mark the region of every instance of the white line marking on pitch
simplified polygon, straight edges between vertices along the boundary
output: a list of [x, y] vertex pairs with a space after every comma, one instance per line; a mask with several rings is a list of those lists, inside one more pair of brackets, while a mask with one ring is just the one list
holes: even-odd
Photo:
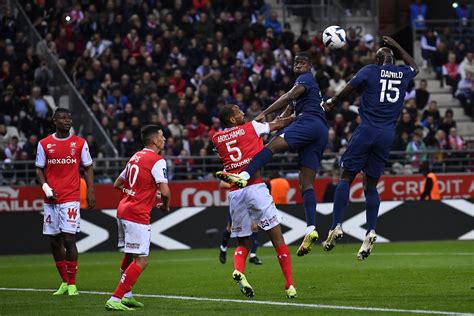
[[[201, 297], [180, 296], [172, 295], [146, 294], [133, 294], [137, 297], [156, 298], [193, 301], [201, 301], [225, 303], [231, 303], [254, 304], [261, 305], [280, 306], [301, 307], [305, 308], [324, 309], [346, 310], [363, 311], [385, 312], [404, 313], [426, 314], [466, 316], [474, 316], [472, 313], [467, 313], [443, 311], [422, 310], [410, 309], [396, 309], [388, 308], [368, 307], [346, 306], [318, 304], [294, 303], [289, 302], [267, 301], [249, 300], [227, 299], [221, 299]], [[0, 288], [0, 291], [12, 291], [35, 292], [54, 292], [54, 289], [15, 288]], [[109, 292], [95, 291], [80, 291], [81, 294], [112, 295]]]

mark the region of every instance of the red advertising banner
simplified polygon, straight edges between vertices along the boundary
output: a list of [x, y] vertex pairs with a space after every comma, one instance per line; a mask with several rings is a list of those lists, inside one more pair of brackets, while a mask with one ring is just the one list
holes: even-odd
[[[228, 205], [227, 198], [227, 191], [219, 188], [217, 181], [171, 181], [170, 186], [172, 195], [171, 202], [171, 207], [195, 206], [219, 206]], [[43, 192], [39, 186], [0, 186], [0, 211], [42, 211], [43, 199]], [[398, 200], [415, 200], [419, 198], [421, 184], [424, 178], [420, 175], [411, 175], [409, 176], [383, 176], [378, 185], [378, 190], [383, 201]], [[474, 198], [474, 174], [438, 174], [438, 180], [442, 199], [465, 198]], [[98, 209], [116, 208], [121, 193], [110, 184], [99, 184], [95, 186], [97, 205]], [[362, 177], [358, 177], [351, 186], [349, 199], [353, 202], [364, 201]], [[300, 204], [302, 200], [297, 179], [289, 179], [291, 187], [288, 196], [289, 204]], [[331, 178], [318, 178], [315, 182], [315, 189], [317, 200], [321, 201], [327, 185], [331, 182]]]

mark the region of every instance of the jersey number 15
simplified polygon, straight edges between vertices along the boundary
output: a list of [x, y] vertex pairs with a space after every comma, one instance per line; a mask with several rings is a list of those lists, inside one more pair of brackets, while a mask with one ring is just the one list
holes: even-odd
[[[381, 79], [380, 82], [382, 85], [380, 96], [380, 103], [385, 102], [385, 98], [386, 98], [388, 102], [393, 103], [397, 102], [399, 98], [400, 94], [399, 88], [397, 86], [401, 84], [401, 80], [393, 80]], [[392, 99], [390, 92], [394, 92], [396, 94], [395, 95]], [[388, 90], [389, 92], [386, 92]]]

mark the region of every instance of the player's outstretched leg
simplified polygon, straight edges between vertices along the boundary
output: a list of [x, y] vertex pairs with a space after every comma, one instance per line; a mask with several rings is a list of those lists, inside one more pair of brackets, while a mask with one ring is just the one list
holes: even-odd
[[342, 228], [340, 224], [337, 224], [335, 228], [329, 231], [327, 239], [323, 242], [323, 248], [325, 251], [329, 251], [333, 249], [336, 245], [336, 241], [342, 238], [343, 236], [343, 232]]
[[249, 236], [244, 238], [238, 238], [239, 245], [236, 249], [234, 253], [234, 270], [232, 275], [233, 280], [239, 285], [240, 290], [245, 296], [250, 297], [254, 297], [254, 291], [252, 287], [247, 280], [245, 276], [245, 268], [246, 260], [248, 253], [248, 249], [243, 245], [248, 244]]
[[367, 234], [364, 241], [361, 246], [358, 252], [357, 256], [358, 260], [362, 261], [366, 259], [371, 254], [373, 247], [374, 244], [377, 238], [377, 236], [374, 230], [370, 230]]
[[224, 171], [219, 171], [215, 173], [215, 174], [217, 178], [227, 183], [234, 184], [239, 188], [243, 188], [247, 186], [248, 181], [239, 175], [237, 174], [231, 173]]
[[296, 298], [297, 294], [295, 286], [292, 275], [292, 269], [291, 258], [288, 246], [285, 243], [281, 230], [281, 226], [278, 225], [266, 231], [275, 249], [277, 256], [277, 258], [281, 268], [281, 270], [285, 279], [285, 293], [288, 298]]
[[315, 177], [316, 173], [311, 169], [304, 167], [300, 168], [300, 186], [302, 191], [303, 203], [305, 211], [307, 226], [306, 234], [302, 242], [297, 251], [297, 256], [304, 256], [310, 252], [315, 241], [319, 238], [319, 234], [316, 230], [316, 199], [313, 184]]
[[105, 305], [106, 310], [111, 311], [125, 311], [134, 310], [134, 308], [129, 307], [124, 304], [123, 300], [125, 293], [129, 292], [138, 279], [140, 275], [147, 266], [148, 262], [147, 257], [136, 257], [134, 261], [129, 265], [123, 274], [114, 293]]
[[366, 203], [366, 209], [367, 231], [366, 237], [361, 247], [358, 252], [357, 257], [360, 260], [365, 260], [371, 253], [375, 242], [377, 237], [375, 231], [377, 220], [380, 203], [380, 198], [376, 187], [378, 182], [378, 178], [373, 178], [365, 174], [364, 176], [364, 180]]

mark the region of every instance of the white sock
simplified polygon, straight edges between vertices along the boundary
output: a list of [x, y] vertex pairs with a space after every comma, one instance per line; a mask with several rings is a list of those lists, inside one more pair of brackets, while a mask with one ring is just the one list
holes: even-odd
[[124, 294], [125, 299], [126, 298], [131, 298], [133, 296], [132, 291], [130, 291]]
[[226, 252], [227, 251], [227, 247], [223, 247], [222, 244], [220, 247], [221, 251]]
[[315, 230], [315, 226], [313, 225], [309, 226], [307, 226], [306, 233], [307, 234], [308, 234]]
[[239, 176], [246, 180], [249, 180], [250, 178], [250, 176], [248, 172], [244, 171], [240, 173]]
[[110, 300], [116, 302], [121, 302], [121, 299], [117, 298], [118, 297], [111, 296]]
[[256, 253], [250, 253], [250, 258], [252, 258], [256, 257]]

